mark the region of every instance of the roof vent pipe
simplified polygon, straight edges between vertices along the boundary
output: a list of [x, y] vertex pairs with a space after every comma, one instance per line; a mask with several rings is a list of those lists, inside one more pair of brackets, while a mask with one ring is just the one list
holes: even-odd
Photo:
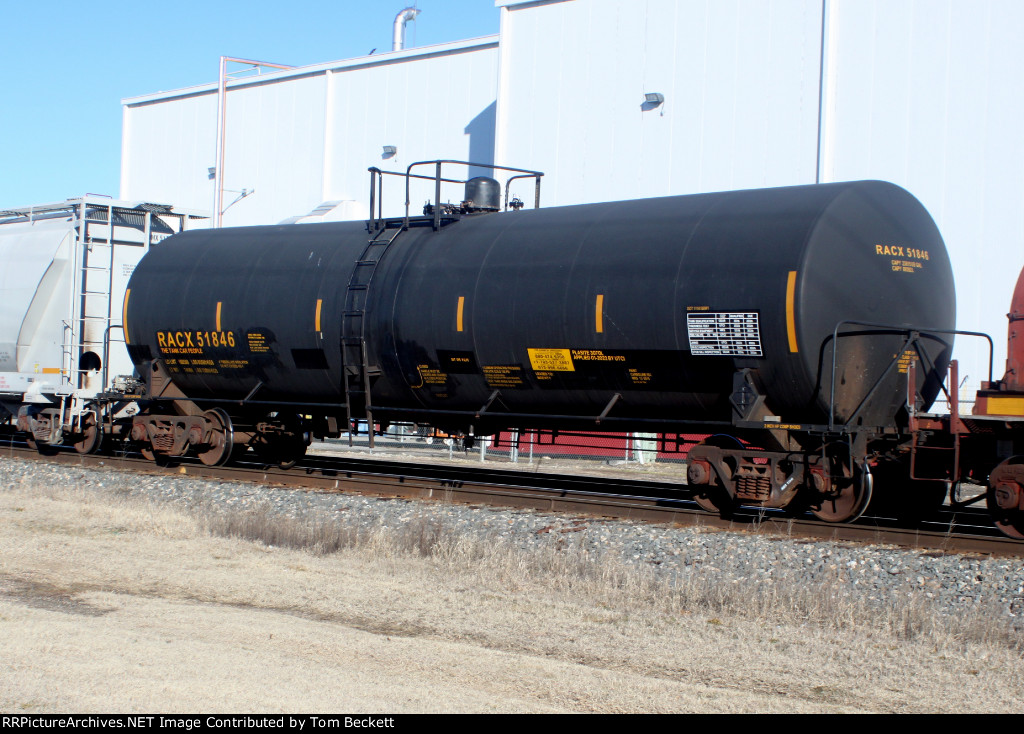
[[415, 19], [417, 15], [421, 12], [418, 8], [412, 7], [407, 7], [399, 12], [395, 18], [393, 32], [393, 51], [399, 51], [404, 49], [405, 39], [405, 27], [407, 22]]

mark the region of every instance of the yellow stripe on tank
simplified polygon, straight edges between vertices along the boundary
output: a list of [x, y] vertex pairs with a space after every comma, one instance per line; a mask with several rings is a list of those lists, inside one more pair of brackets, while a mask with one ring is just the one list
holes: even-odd
[[595, 312], [595, 327], [596, 333], [603, 333], [603, 311], [604, 295], [599, 293], [596, 297]]
[[795, 291], [796, 287], [797, 271], [789, 271], [788, 275], [786, 295], [786, 321], [789, 347], [790, 353], [798, 353], [798, 348], [795, 319]]
[[122, 315], [122, 326], [125, 342], [126, 344], [130, 344], [127, 328], [127, 313], [128, 303], [131, 291], [130, 289], [126, 289], [126, 290], [123, 302]]
[[322, 299], [318, 299], [316, 304], [315, 319], [315, 331], [321, 332], [321, 321], [322, 303]]
[[464, 332], [464, 320], [463, 322], [465, 296], [461, 296], [458, 298], [457, 315], [457, 322], [456, 324], [458, 332]]
[[222, 330], [221, 326], [221, 322], [222, 302], [218, 301], [216, 311], [216, 331], [220, 332]]

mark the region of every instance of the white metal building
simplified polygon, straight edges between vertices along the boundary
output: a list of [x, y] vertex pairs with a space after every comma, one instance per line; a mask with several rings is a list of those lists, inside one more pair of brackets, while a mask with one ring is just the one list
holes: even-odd
[[[227, 88], [224, 179], [225, 225], [274, 223], [308, 213], [324, 202], [337, 202], [327, 219], [359, 219], [368, 216], [369, 166], [398, 171], [417, 159], [443, 157], [465, 160], [476, 157], [493, 163], [495, 90], [499, 39], [491, 37], [270, 73], [231, 82]], [[218, 84], [217, 83], [124, 101], [121, 191], [149, 191], [172, 195], [179, 205], [212, 208], [215, 182], [210, 171], [216, 164]], [[392, 210], [405, 200], [397, 185], [388, 190], [393, 193]], [[397, 155], [382, 160], [384, 145], [396, 147]], [[242, 189], [255, 192], [232, 205]]]
[[[1024, 3], [1008, 0], [495, 0], [501, 11], [500, 35], [301, 68], [233, 82], [228, 85], [224, 177], [226, 206], [243, 190], [255, 190], [224, 213], [224, 224], [270, 223], [308, 214], [319, 206], [325, 218], [362, 218], [368, 210], [368, 165], [398, 171], [414, 160], [449, 158], [498, 163], [546, 171], [541, 203], [554, 205], [755, 187], [873, 178], [893, 181], [914, 193], [933, 214], [946, 240], [957, 276], [958, 328], [991, 332], [996, 342], [995, 378], [1003, 373], [1007, 306], [1024, 258], [1024, 48]], [[215, 166], [217, 84], [125, 100], [121, 198], [175, 201], [181, 206], [210, 208], [215, 197], [209, 169]], [[961, 339], [956, 350], [968, 392], [987, 374], [987, 347]], [[385, 212], [399, 213], [404, 196], [395, 185], [386, 195]], [[382, 159], [384, 145], [397, 148], [397, 155]], [[414, 210], [428, 196], [412, 196]]]

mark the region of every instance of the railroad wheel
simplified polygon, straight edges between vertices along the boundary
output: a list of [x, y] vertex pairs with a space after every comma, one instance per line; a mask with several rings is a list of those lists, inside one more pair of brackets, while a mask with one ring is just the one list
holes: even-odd
[[102, 441], [102, 429], [98, 413], [94, 410], [90, 410], [82, 415], [80, 423], [81, 429], [81, 436], [78, 441], [73, 444], [75, 451], [81, 454], [91, 454], [98, 451]]
[[233, 426], [230, 418], [224, 410], [216, 408], [204, 413], [204, 417], [211, 425], [212, 431], [207, 450], [198, 453], [198, 457], [203, 464], [209, 466], [218, 466], [227, 463], [231, 457], [234, 446], [234, 439]]
[[[724, 517], [729, 515], [735, 507], [735, 500], [729, 494], [726, 488], [716, 483], [718, 480], [714, 470], [707, 462], [700, 461], [701, 467], [695, 474], [701, 477], [700, 483], [697, 484], [693, 466], [688, 467], [688, 481], [691, 485], [696, 484], [699, 488], [694, 490], [692, 498], [700, 508], [710, 513], [719, 514]], [[726, 449], [742, 448], [743, 444], [737, 438], [721, 434], [711, 436], [700, 442], [699, 446], [703, 445]]]
[[26, 439], [26, 443], [30, 449], [34, 450], [41, 455], [46, 456], [51, 456], [57, 454], [57, 448], [54, 446], [47, 443], [38, 441], [33, 434], [27, 434]]
[[994, 490], [990, 488], [986, 497], [989, 510], [992, 515], [995, 526], [1008, 537], [1024, 540], [1024, 514], [1019, 511], [1015, 512], [1009, 512], [1001, 511], [993, 498]]
[[831, 487], [819, 492], [818, 496], [810, 502], [810, 510], [813, 515], [824, 522], [835, 523], [851, 522], [857, 519], [865, 512], [872, 498], [873, 480], [870, 470], [866, 471], [861, 466], [856, 466], [852, 476], [848, 476], [849, 470], [843, 465], [842, 476], [828, 476]]
[[733, 503], [726, 490], [719, 486], [710, 486], [693, 495], [693, 499], [700, 508], [710, 513], [719, 514], [726, 517], [733, 509]]
[[1024, 456], [1013, 456], [1000, 464], [990, 473], [989, 486], [986, 495], [986, 503], [994, 523], [999, 530], [1009, 537], [1017, 539], [1024, 539], [1024, 512], [1020, 509], [1021, 497], [1024, 492]]

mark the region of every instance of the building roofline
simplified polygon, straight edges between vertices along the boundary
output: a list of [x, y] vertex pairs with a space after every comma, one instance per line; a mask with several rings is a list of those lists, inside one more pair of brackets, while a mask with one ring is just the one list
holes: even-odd
[[563, 2], [569, 2], [573, 0], [495, 0], [495, 6], [499, 8], [507, 7], [512, 8], [520, 6], [535, 6], [553, 4]]
[[[494, 48], [498, 46], [499, 36], [495, 34], [476, 38], [447, 43], [383, 53], [265, 73], [228, 81], [227, 87], [232, 89], [285, 81], [291, 79], [324, 74], [330, 71], [343, 71], [413, 61], [419, 59]], [[206, 84], [121, 99], [122, 106], [131, 107], [173, 99], [217, 92], [219, 84], [215, 81]]]

